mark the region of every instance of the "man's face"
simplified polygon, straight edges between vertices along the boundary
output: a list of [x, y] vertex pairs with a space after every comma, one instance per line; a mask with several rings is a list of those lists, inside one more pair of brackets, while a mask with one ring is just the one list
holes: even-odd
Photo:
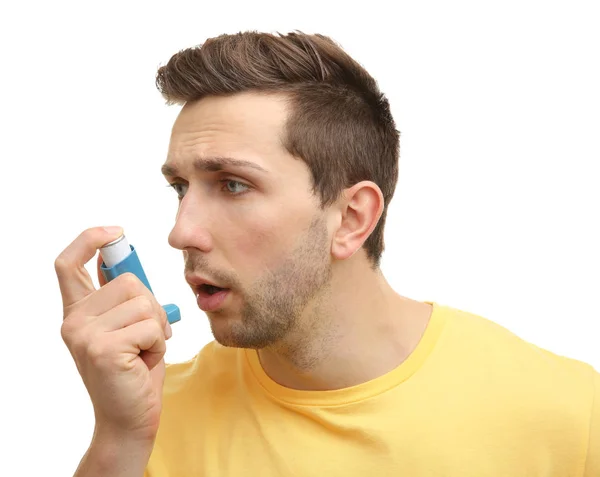
[[[201, 287], [199, 303], [206, 311], [216, 340], [226, 346], [260, 348], [276, 343], [298, 327], [309, 306], [319, 302], [331, 278], [330, 233], [328, 229], [326, 212], [319, 209], [319, 198], [312, 195], [310, 171], [303, 161], [292, 157], [282, 146], [283, 128], [287, 113], [283, 97], [246, 93], [228, 97], [209, 97], [184, 106], [173, 128], [167, 161], [162, 170], [181, 198], [174, 227], [168, 241], [173, 247], [183, 250], [186, 278], [200, 277], [230, 291], [212, 296]], [[231, 162], [244, 160], [246, 165]]]

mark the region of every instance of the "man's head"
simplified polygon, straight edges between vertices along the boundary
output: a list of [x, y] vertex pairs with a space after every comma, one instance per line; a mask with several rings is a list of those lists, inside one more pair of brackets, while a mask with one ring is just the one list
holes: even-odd
[[331, 289], [338, 262], [352, 259], [364, 265], [364, 272], [378, 269], [383, 248], [383, 228], [388, 204], [393, 196], [398, 174], [398, 135], [386, 100], [369, 74], [327, 37], [297, 33], [281, 36], [251, 32], [222, 36], [206, 41], [202, 46], [181, 51], [157, 72], [157, 85], [168, 102], [184, 105], [172, 131], [168, 159], [162, 171], [181, 197], [176, 222], [169, 239], [172, 246], [184, 250], [187, 277], [199, 275], [220, 286], [231, 290], [221, 308], [208, 313], [215, 338], [225, 345], [259, 348], [278, 342], [292, 331], [309, 309], [315, 312]]

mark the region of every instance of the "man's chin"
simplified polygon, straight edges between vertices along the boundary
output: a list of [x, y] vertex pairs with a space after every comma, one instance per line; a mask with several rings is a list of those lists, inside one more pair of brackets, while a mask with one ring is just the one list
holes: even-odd
[[211, 313], [207, 313], [212, 334], [215, 340], [223, 346], [233, 347], [237, 347], [231, 328], [230, 318], [217, 314]]
[[222, 317], [209, 318], [211, 329], [214, 339], [223, 346], [227, 347], [253, 349], [261, 349], [266, 347], [271, 343], [264, 337], [258, 336], [250, 330], [246, 330], [242, 324], [233, 322], [229, 319]]
[[223, 346], [228, 347], [243, 348], [244, 342], [243, 336], [240, 336], [239, 329], [234, 333], [234, 327], [233, 318], [220, 315], [214, 316], [209, 316], [209, 320], [212, 333], [215, 340]]

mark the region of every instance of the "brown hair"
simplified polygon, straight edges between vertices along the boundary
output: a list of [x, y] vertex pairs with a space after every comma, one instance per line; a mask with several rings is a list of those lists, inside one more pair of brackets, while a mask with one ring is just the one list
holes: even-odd
[[166, 65], [159, 68], [156, 77], [156, 84], [168, 104], [181, 104], [214, 95], [228, 95], [248, 91], [288, 94], [292, 106], [285, 128], [284, 147], [294, 156], [304, 160], [311, 172], [314, 192], [318, 194], [323, 208], [335, 202], [344, 189], [364, 180], [374, 181], [380, 188], [384, 198], [384, 209], [378, 224], [363, 245], [374, 269], [379, 267], [384, 246], [383, 233], [388, 205], [393, 196], [398, 176], [399, 139], [387, 98], [380, 92], [375, 80], [331, 39], [319, 34], [312, 35], [296, 32], [285, 35], [254, 32], [241, 32], [233, 35], [221, 35], [207, 40], [204, 44], [183, 50], [173, 55]]

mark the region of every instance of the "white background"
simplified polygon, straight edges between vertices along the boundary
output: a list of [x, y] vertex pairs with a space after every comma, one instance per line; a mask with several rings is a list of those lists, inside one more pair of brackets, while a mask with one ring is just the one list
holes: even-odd
[[168, 345], [167, 362], [189, 360], [211, 337], [207, 321], [183, 280], [181, 255], [166, 244], [178, 203], [160, 173], [177, 107], [166, 107], [154, 85], [155, 70], [180, 49], [201, 43], [208, 37], [250, 29], [285, 33], [295, 29], [331, 36], [370, 71], [390, 99], [401, 137], [400, 180], [389, 214], [383, 270], [400, 294], [419, 300], [430, 300], [484, 316], [506, 327], [523, 338], [556, 353], [585, 361], [599, 369], [600, 216], [600, 18], [598, 1], [396, 2], [393, 9], [382, 2], [245, 2], [3, 2], [0, 11], [0, 124], [3, 316], [0, 439], [0, 475], [71, 475], [88, 445], [93, 426], [92, 409], [85, 389], [60, 335], [61, 302], [53, 265], [55, 257], [87, 226], [120, 224], [136, 247], [159, 302], [179, 304], [183, 315]]

